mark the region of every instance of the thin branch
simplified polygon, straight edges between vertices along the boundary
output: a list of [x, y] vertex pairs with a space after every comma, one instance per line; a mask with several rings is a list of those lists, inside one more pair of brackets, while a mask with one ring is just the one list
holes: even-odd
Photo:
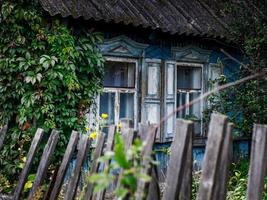
[[234, 82], [232, 82], [219, 86], [212, 90], [205, 93], [199, 97], [193, 100], [186, 104], [182, 105], [178, 107], [171, 113], [161, 119], [159, 123], [155, 126], [155, 128], [159, 128], [162, 123], [163, 123], [178, 112], [188, 107], [192, 106], [192, 105], [201, 101], [206, 98], [212, 94], [216, 93], [225, 89], [235, 86], [256, 78], [263, 77], [267, 75], [267, 70], [262, 70], [262, 72], [259, 72], [255, 74], [245, 77]]
[[220, 49], [220, 51], [232, 60], [239, 64], [241, 66], [242, 66], [250, 72], [253, 73], [254, 73], [256, 72], [252, 70], [247, 66], [249, 65], [246, 65], [241, 62], [237, 59], [235, 58], [223, 49]]

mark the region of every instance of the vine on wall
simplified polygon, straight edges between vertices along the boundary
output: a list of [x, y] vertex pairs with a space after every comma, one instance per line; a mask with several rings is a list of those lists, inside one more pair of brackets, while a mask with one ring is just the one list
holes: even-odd
[[104, 60], [97, 48], [96, 44], [102, 41], [102, 37], [100, 33], [86, 32], [74, 33], [70, 27], [59, 19], [48, 17], [39, 5], [38, 1], [30, 0], [3, 0], [0, 12], [0, 101], [0, 125], [9, 122], [9, 131], [6, 138], [4, 147], [1, 151], [0, 160], [0, 185], [6, 184], [4, 188], [1, 187], [0, 192], [7, 192], [11, 190], [17, 176], [24, 164], [26, 154], [35, 131], [37, 127], [42, 127], [47, 132], [54, 128], [62, 131], [55, 155], [57, 157], [62, 155], [69, 136], [72, 129], [78, 130], [84, 132], [85, 123], [86, 121], [85, 114], [88, 108], [93, 102], [94, 96], [99, 92], [102, 87], [103, 64]]

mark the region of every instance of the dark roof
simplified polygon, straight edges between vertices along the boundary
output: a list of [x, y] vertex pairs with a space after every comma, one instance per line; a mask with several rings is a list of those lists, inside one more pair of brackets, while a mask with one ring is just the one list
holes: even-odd
[[[212, 1], [208, 0], [202, 1], [204, 0], [40, 0], [42, 7], [53, 16], [59, 14], [64, 17], [71, 16], [74, 18], [82, 17], [85, 19], [103, 20], [107, 22], [130, 24], [137, 26], [141, 26], [145, 28], [158, 29], [164, 32], [168, 32], [172, 34], [176, 34], [197, 35], [211, 37], [220, 37], [222, 38], [227, 37], [228, 31], [227, 25], [222, 17], [218, 17], [217, 11], [213, 9], [217, 6], [208, 6]], [[217, 0], [212, 2], [217, 4]]]

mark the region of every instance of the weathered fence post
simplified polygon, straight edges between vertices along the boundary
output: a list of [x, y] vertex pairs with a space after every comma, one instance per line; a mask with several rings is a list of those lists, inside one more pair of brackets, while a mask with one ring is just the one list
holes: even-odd
[[91, 141], [88, 136], [89, 135], [80, 135], [78, 146], [78, 151], [76, 163], [74, 171], [71, 177], [67, 186], [66, 191], [64, 198], [64, 200], [73, 200], [75, 197], [76, 192], [78, 183], [80, 178], [80, 174], [82, 166], [86, 157], [86, 153], [90, 145]]
[[223, 115], [214, 113], [211, 115], [211, 119], [209, 127], [208, 139], [207, 143], [203, 162], [202, 173], [200, 181], [199, 192], [198, 190], [197, 200], [213, 200], [214, 198], [214, 192], [216, 181], [216, 177], [219, 172], [220, 166], [220, 156], [225, 135], [227, 122], [227, 117]]
[[66, 150], [61, 164], [59, 169], [57, 173], [56, 180], [53, 189], [49, 198], [51, 200], [56, 200], [60, 191], [61, 186], [63, 182], [63, 180], [67, 170], [67, 168], [72, 157], [72, 155], [76, 147], [78, 140], [79, 136], [78, 132], [74, 131], [73, 130], [68, 144]]
[[[142, 163], [144, 167], [142, 171], [143, 174], [151, 175], [151, 164], [150, 162], [153, 151], [153, 146], [155, 139], [157, 131], [157, 129], [155, 125], [151, 125], [146, 137], [145, 144], [142, 154]], [[137, 186], [137, 190], [135, 194], [135, 199], [137, 200], [141, 200], [146, 198], [146, 189], [150, 188], [149, 187], [149, 183], [147, 183], [141, 180], [138, 180]]]
[[[101, 155], [102, 154], [104, 145], [105, 139], [106, 134], [104, 133], [100, 133], [98, 137], [98, 139], [95, 150], [94, 151], [93, 159], [91, 164], [90, 169], [89, 175], [91, 175], [97, 172], [99, 167], [99, 162], [98, 164], [97, 160]], [[86, 191], [84, 199], [89, 200], [92, 198], [93, 194], [93, 184], [89, 182], [87, 186], [86, 187]]]
[[267, 162], [267, 125], [265, 125], [255, 124], [254, 127], [253, 131], [252, 142], [250, 164], [248, 183], [247, 196], [247, 200], [260, 200], [262, 199], [262, 195], [264, 182], [264, 178], [266, 174]]
[[[114, 142], [114, 140], [116, 129], [117, 128], [113, 125], [111, 125], [108, 130], [108, 133], [106, 145], [105, 152], [108, 152], [113, 150]], [[105, 189], [101, 191], [97, 194], [97, 200], [104, 200], [106, 191], [106, 189]], [[109, 161], [105, 162], [103, 168], [104, 171], [106, 167], [107, 168], [108, 168], [110, 163], [110, 159]]]
[[[171, 154], [167, 171], [166, 186], [165, 193], [164, 191], [163, 198], [165, 200], [169, 200], [184, 199], [189, 200], [191, 197], [191, 187], [188, 185], [191, 185], [192, 169], [192, 135], [193, 123], [189, 121], [181, 120], [177, 120], [176, 127], [176, 134], [173, 142], [171, 146]], [[185, 185], [182, 190], [183, 183]]]
[[232, 147], [233, 149], [232, 140], [232, 134], [233, 124], [231, 123], [227, 123], [225, 138], [223, 142], [222, 150], [221, 155], [219, 159], [220, 159], [219, 169], [219, 173], [217, 173], [217, 179], [216, 179], [214, 199], [219, 200], [224, 200], [226, 199], [227, 189], [227, 185], [229, 173], [229, 169], [232, 158]]
[[36, 175], [36, 177], [32, 187], [30, 191], [28, 199], [32, 200], [34, 196], [36, 192], [37, 192], [43, 181], [47, 172], [48, 167], [52, 156], [56, 146], [58, 140], [59, 134], [59, 132], [55, 130], [52, 130], [52, 132], [49, 138], [42, 155], [38, 168]]
[[27, 155], [27, 159], [24, 167], [19, 178], [19, 180], [16, 188], [14, 194], [13, 198], [14, 200], [18, 200], [20, 197], [21, 191], [23, 190], [24, 186], [26, 180], [32, 164], [39, 145], [41, 141], [43, 134], [43, 129], [38, 128], [36, 132], [30, 147], [29, 151]]
[[2, 149], [4, 142], [4, 141], [7, 131], [8, 126], [6, 125], [5, 125], [1, 128], [0, 133], [0, 151]]

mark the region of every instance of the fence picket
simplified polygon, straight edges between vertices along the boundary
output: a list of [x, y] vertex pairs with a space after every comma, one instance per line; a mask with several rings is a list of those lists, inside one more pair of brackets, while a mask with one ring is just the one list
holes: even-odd
[[[143, 168], [142, 173], [147, 175], [151, 175], [151, 164], [150, 162], [153, 150], [153, 145], [155, 140], [157, 129], [155, 126], [156, 125], [151, 125], [146, 137], [145, 144], [142, 154], [142, 163], [144, 167]], [[146, 189], [150, 188], [149, 187], [149, 183], [145, 182], [142, 180], [138, 180], [137, 186], [137, 190], [135, 194], [135, 199], [137, 200], [141, 200], [146, 198]]]
[[60, 191], [61, 186], [63, 182], [64, 177], [66, 173], [68, 165], [72, 157], [72, 155], [76, 147], [78, 140], [79, 136], [78, 132], [74, 131], [73, 130], [68, 144], [66, 150], [61, 164], [57, 174], [55, 183], [53, 189], [49, 198], [51, 200], [56, 200]]
[[87, 135], [80, 135], [78, 146], [78, 151], [76, 163], [74, 171], [71, 177], [67, 186], [66, 192], [64, 196], [64, 200], [73, 200], [75, 197], [78, 184], [80, 178], [80, 174], [82, 166], [86, 157], [86, 153], [90, 145], [91, 141]]
[[[113, 150], [114, 143], [114, 139], [116, 130], [116, 127], [113, 125], [111, 125], [108, 130], [108, 133], [106, 145], [105, 152], [108, 152]], [[106, 189], [105, 189], [101, 191], [97, 194], [97, 200], [104, 200], [106, 191]], [[110, 160], [104, 163], [103, 170], [105, 170], [105, 168], [108, 168], [110, 163]]]
[[225, 138], [223, 142], [222, 150], [220, 158], [220, 162], [219, 166], [220, 168], [216, 178], [217, 178], [214, 191], [215, 189], [214, 199], [220, 200], [224, 200], [226, 199], [227, 189], [227, 185], [229, 172], [230, 162], [231, 164], [232, 154], [231, 156], [233, 146], [232, 145], [232, 134], [233, 124], [231, 123], [227, 123], [226, 133]]
[[[186, 182], [191, 184], [191, 178], [185, 176], [187, 175], [191, 176], [192, 154], [192, 150], [191, 145], [187, 144], [192, 142], [192, 130], [193, 126], [192, 122], [183, 120], [177, 120], [176, 127], [176, 134], [173, 142], [171, 148], [171, 154], [167, 171], [166, 189], [163, 195], [163, 200], [172, 200], [179, 199], [179, 196], [182, 195], [184, 199], [189, 199], [185, 196], [192, 196], [184, 193], [190, 188], [183, 187], [183, 195], [181, 194], [181, 190], [183, 183], [183, 179], [187, 178]], [[191, 194], [191, 189], [190, 192]]]
[[24, 185], [28, 176], [28, 174], [29, 172], [34, 159], [35, 153], [36, 155], [37, 150], [42, 138], [44, 130], [39, 128], [38, 128], [36, 132], [32, 142], [28, 153], [27, 156], [26, 162], [24, 167], [20, 175], [18, 183], [14, 193], [13, 199], [16, 200], [18, 200], [20, 197], [20, 195], [24, 187]]
[[[98, 164], [97, 160], [101, 155], [102, 154], [104, 145], [105, 139], [106, 134], [104, 133], [100, 133], [98, 137], [98, 139], [96, 147], [94, 151], [93, 159], [92, 162], [92, 166], [91, 164], [89, 175], [91, 175], [97, 172], [99, 167], [99, 162]], [[89, 182], [86, 188], [85, 198], [83, 199], [90, 200], [92, 198], [93, 194], [93, 184]]]
[[216, 174], [219, 173], [219, 166], [220, 162], [219, 158], [221, 153], [222, 146], [225, 135], [227, 121], [227, 117], [223, 115], [214, 113], [211, 115], [211, 119], [209, 128], [208, 139], [204, 156], [202, 173], [200, 181], [199, 189], [197, 197], [197, 200], [210, 200], [214, 199], [214, 191], [216, 179]]
[[265, 174], [266, 176], [267, 160], [267, 125], [265, 125], [255, 124], [253, 130], [252, 143], [251, 152], [250, 165], [248, 183], [247, 196], [247, 200], [261, 200], [262, 198], [262, 194], [264, 182]]
[[32, 187], [30, 191], [28, 199], [30, 199], [30, 200], [34, 198], [34, 196], [38, 189], [41, 185], [44, 179], [47, 172], [48, 167], [50, 163], [51, 158], [55, 149], [58, 140], [59, 134], [59, 132], [55, 130], [52, 130], [51, 134], [46, 145], [41, 158], [36, 175], [36, 177]]

